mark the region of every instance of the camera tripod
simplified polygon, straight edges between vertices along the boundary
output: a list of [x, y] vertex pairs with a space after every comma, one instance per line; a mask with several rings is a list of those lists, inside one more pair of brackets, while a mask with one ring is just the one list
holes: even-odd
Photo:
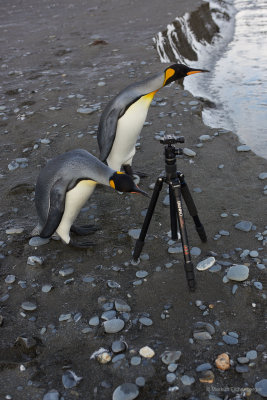
[[149, 227], [160, 192], [164, 183], [168, 184], [169, 188], [170, 212], [171, 232], [173, 240], [177, 240], [178, 237], [177, 232], [178, 222], [180, 231], [184, 258], [184, 267], [189, 289], [193, 291], [196, 285], [195, 283], [194, 268], [190, 255], [189, 246], [182, 205], [182, 196], [195, 225], [195, 227], [202, 242], [206, 242], [207, 240], [206, 234], [203, 226], [199, 219], [196, 207], [187, 185], [184, 179], [183, 173], [177, 171], [176, 162], [176, 155], [183, 155], [183, 149], [174, 147], [174, 143], [184, 143], [184, 137], [176, 137], [173, 135], [167, 135], [160, 142], [165, 145], [165, 168], [166, 176], [160, 176], [157, 178], [153, 192], [142, 228], [134, 249], [133, 256], [133, 261], [137, 261], [144, 245], [146, 235]]

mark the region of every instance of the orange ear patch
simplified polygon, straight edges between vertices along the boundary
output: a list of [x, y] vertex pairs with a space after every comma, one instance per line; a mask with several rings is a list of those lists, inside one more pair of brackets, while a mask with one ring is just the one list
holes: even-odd
[[165, 79], [163, 85], [164, 86], [167, 80], [175, 74], [175, 70], [171, 68], [168, 68], [165, 72]]
[[112, 188], [115, 189], [115, 184], [113, 180], [112, 181], [111, 179], [109, 183]]

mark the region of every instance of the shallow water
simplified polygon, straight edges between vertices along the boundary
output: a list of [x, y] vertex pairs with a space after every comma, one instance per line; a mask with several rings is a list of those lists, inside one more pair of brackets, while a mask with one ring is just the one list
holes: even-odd
[[[196, 75], [184, 80], [185, 88], [195, 95], [209, 100], [217, 106], [211, 108], [205, 107], [203, 111], [203, 119], [206, 124], [212, 127], [220, 127], [231, 130], [238, 134], [241, 142], [247, 144], [258, 155], [267, 158], [267, 0], [235, 0], [226, 2], [217, 0], [209, 2], [209, 9], [202, 10], [195, 16], [192, 24], [192, 13], [177, 19], [176, 23], [170, 24], [165, 32], [158, 34], [155, 40], [158, 46], [158, 51], [163, 62], [168, 62], [177, 60], [192, 66], [197, 66], [210, 69], [210, 73], [203, 76]], [[181, 36], [181, 32], [176, 29], [178, 20], [187, 40], [197, 57], [187, 52], [183, 55], [184, 42], [177, 45], [177, 41]], [[209, 40], [198, 34], [204, 30], [194, 28], [204, 25], [206, 30], [213, 34]], [[219, 32], [214, 28], [213, 23], [219, 28]], [[199, 17], [202, 13], [205, 17], [203, 22], [203, 17]]]

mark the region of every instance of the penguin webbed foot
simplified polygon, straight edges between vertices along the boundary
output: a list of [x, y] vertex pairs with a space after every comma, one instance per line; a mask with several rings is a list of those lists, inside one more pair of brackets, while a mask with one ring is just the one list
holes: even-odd
[[83, 249], [87, 249], [91, 247], [95, 246], [95, 244], [96, 243], [87, 241], [81, 242], [76, 242], [75, 240], [71, 239], [70, 240], [69, 244], [73, 247]]
[[82, 236], [84, 236], [95, 233], [98, 229], [96, 226], [92, 225], [84, 225], [80, 226], [72, 225], [70, 230], [77, 235]]

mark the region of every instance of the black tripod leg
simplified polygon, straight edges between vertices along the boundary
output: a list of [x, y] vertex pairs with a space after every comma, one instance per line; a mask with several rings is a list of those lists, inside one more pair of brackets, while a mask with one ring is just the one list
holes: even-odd
[[195, 285], [194, 267], [191, 258], [189, 248], [188, 238], [185, 223], [182, 205], [181, 200], [181, 188], [180, 183], [178, 184], [170, 185], [170, 189], [172, 190], [176, 200], [176, 209], [181, 236], [181, 239], [183, 248], [184, 260], [185, 262], [184, 267], [188, 284], [190, 290], [195, 290], [196, 283]]
[[198, 216], [197, 208], [196, 208], [195, 204], [188, 187], [187, 184], [184, 179], [184, 175], [178, 172], [178, 176], [181, 183], [181, 192], [184, 200], [189, 212], [193, 219], [195, 224], [196, 230], [202, 242], [206, 242], [207, 238], [204, 227], [201, 222]]
[[159, 177], [156, 182], [146, 215], [143, 224], [139, 237], [139, 238], [136, 242], [133, 254], [133, 261], [137, 261], [143, 248], [145, 239], [149, 226], [158, 198], [160, 192], [162, 188], [163, 182], [163, 178]]
[[177, 225], [176, 204], [176, 200], [173, 191], [170, 187], [170, 183], [169, 186], [169, 191], [170, 209], [170, 216], [171, 226], [172, 240], [176, 240], [178, 239], [177, 230]]

